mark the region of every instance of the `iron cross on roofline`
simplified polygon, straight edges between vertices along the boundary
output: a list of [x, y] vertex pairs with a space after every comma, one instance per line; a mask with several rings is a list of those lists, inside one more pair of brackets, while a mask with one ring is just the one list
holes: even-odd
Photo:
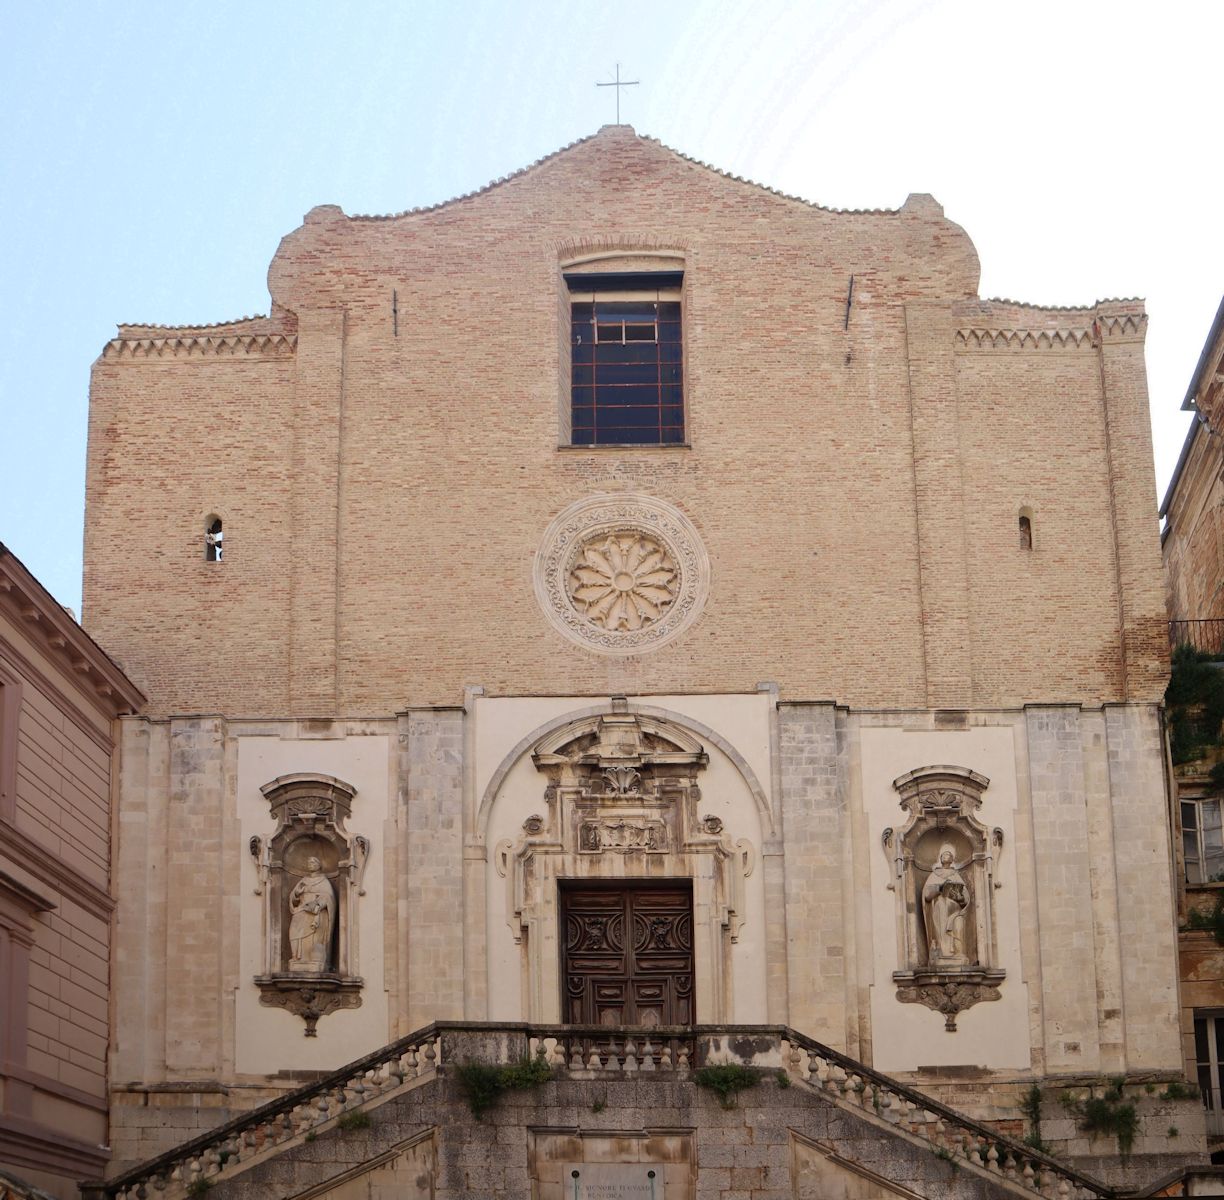
[[595, 86], [600, 87], [605, 87], [610, 86], [616, 88], [616, 124], [620, 125], [620, 89], [627, 86], [635, 86], [639, 85], [639, 81], [621, 81], [619, 77], [619, 62], [616, 65], [616, 77], [615, 81], [602, 83], [597, 82]]

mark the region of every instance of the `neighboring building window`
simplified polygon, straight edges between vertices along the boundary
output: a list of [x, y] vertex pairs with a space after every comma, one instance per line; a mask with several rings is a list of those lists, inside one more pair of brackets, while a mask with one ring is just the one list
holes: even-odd
[[566, 275], [571, 292], [571, 444], [576, 445], [665, 445], [685, 442], [680, 286], [682, 271], [609, 275]]
[[1181, 817], [1186, 881], [1193, 884], [1224, 881], [1224, 832], [1222, 828], [1220, 799], [1203, 799], [1181, 801]]
[[1224, 1064], [1224, 1013], [1195, 1013], [1194, 1023], [1195, 1063], [1198, 1084], [1205, 1108], [1217, 1117], [1214, 1123], [1209, 1116], [1209, 1127], [1217, 1125], [1224, 1110], [1222, 1068]]
[[206, 561], [220, 562], [223, 558], [223, 527], [222, 520], [218, 517], [214, 516], [209, 518], [206, 524], [205, 547], [205, 555]]
[[1019, 534], [1020, 546], [1022, 550], [1031, 550], [1033, 545], [1032, 524], [1031, 517], [1022, 511], [1019, 517]]

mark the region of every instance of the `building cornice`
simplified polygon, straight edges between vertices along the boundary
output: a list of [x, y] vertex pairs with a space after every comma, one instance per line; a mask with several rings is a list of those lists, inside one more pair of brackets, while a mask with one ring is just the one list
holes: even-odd
[[38, 581], [12, 552], [0, 542], [0, 612], [6, 612], [27, 630], [31, 637], [42, 644], [50, 656], [61, 668], [65, 677], [77, 682], [77, 690], [89, 696], [95, 707], [109, 718], [140, 710], [147, 698], [70, 614]]
[[287, 333], [234, 334], [183, 334], [169, 336], [138, 337], [118, 336], [104, 346], [101, 358], [106, 361], [142, 360], [168, 358], [203, 358], [234, 357], [279, 359], [292, 358], [296, 352], [297, 335]]
[[955, 337], [957, 348], [967, 351], [1008, 350], [1012, 351], [1049, 349], [1056, 350], [1071, 350], [1090, 349], [1093, 345], [1093, 330], [1088, 327], [1050, 330], [967, 328], [957, 330]]

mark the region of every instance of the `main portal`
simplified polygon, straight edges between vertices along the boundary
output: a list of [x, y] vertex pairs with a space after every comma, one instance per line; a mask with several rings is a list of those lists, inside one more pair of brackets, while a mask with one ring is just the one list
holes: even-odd
[[693, 906], [691, 881], [618, 881], [606, 884], [589, 883], [561, 884], [563, 1013], [566, 1023], [598, 1025], [683, 1025], [695, 1022], [693, 995]]

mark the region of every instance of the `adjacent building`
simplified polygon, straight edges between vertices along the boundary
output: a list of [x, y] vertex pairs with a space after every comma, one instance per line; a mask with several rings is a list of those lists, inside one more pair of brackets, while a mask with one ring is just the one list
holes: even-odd
[[117, 717], [141, 708], [144, 696], [6, 547], [0, 544], [0, 1167], [65, 1199], [77, 1195], [76, 1180], [101, 1173], [108, 1163], [108, 1072], [113, 897], [110, 873]]
[[1224, 472], [1224, 366], [1224, 302], [1218, 310], [1181, 407], [1195, 414], [1159, 512], [1165, 519], [1162, 541], [1171, 644], [1198, 652], [1188, 658], [1176, 657], [1174, 689], [1187, 690], [1183, 682], [1196, 667], [1195, 658], [1209, 661], [1203, 684], [1193, 684], [1180, 704], [1170, 709], [1174, 719], [1172, 745], [1178, 803], [1180, 911], [1183, 924], [1179, 937], [1183, 1039], [1188, 1070], [1203, 1095], [1213, 1151], [1224, 1149], [1224, 952], [1214, 930], [1224, 928], [1214, 914], [1224, 913], [1224, 835], [1221, 818], [1224, 783], [1212, 769], [1223, 759], [1218, 710], [1202, 687], [1209, 687], [1217, 669], [1210, 660], [1224, 660], [1224, 536], [1222, 476]]

